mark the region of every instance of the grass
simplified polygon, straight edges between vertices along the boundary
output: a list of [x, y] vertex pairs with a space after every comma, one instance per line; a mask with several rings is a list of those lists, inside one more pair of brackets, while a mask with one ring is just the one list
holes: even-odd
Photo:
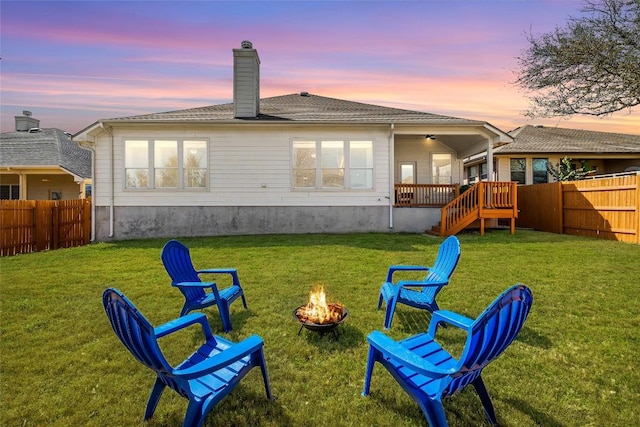
[[[374, 372], [371, 395], [361, 397], [367, 349], [366, 334], [382, 327], [384, 312], [375, 310], [379, 287], [390, 264], [431, 264], [442, 239], [412, 234], [357, 234], [353, 235], [277, 235], [180, 239], [190, 247], [196, 267], [237, 267], [250, 310], [244, 311], [239, 300], [230, 307], [234, 331], [224, 335], [216, 308], [205, 309], [215, 332], [237, 341], [255, 333], [262, 337], [275, 401], [266, 401], [259, 370], [254, 370], [209, 414], [207, 425], [226, 426], [256, 425], [265, 426], [315, 425], [320, 426], [426, 426], [422, 412], [379, 364]], [[440, 306], [475, 318], [506, 287], [518, 282], [527, 284], [534, 293], [534, 307], [518, 339], [483, 374], [502, 426], [635, 426], [640, 415], [640, 371], [637, 366], [640, 344], [640, 245], [518, 230], [513, 237], [504, 231], [490, 231], [483, 237], [473, 234], [460, 234], [462, 257], [450, 283], [438, 296]], [[101, 305], [101, 293], [109, 285], [122, 290], [155, 326], [177, 316], [184, 300], [179, 292], [171, 287], [158, 255], [165, 240], [154, 239], [100, 244], [0, 259], [1, 288], [0, 349], [0, 424], [4, 426], [139, 426], [155, 375], [134, 360], [113, 334]], [[339, 338], [302, 331], [292, 315], [293, 309], [307, 302], [309, 292], [314, 285], [323, 284], [329, 300], [343, 302], [351, 316], [339, 327]], [[450, 426], [486, 425], [482, 407], [472, 387], [444, 401]], [[425, 330], [430, 315], [409, 307], [399, 306], [389, 336], [399, 339]], [[187, 401], [167, 390], [148, 426], [181, 426]], [[200, 343], [200, 330], [194, 327], [160, 342], [173, 363], [181, 360]], [[464, 338], [453, 328], [445, 328], [441, 339], [447, 346], [460, 348]]]

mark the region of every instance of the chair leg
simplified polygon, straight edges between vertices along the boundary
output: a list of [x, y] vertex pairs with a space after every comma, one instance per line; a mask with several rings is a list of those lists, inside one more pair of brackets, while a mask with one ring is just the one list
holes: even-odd
[[425, 416], [430, 427], [447, 427], [448, 425], [444, 408], [440, 400], [433, 400], [426, 398], [427, 400], [423, 402], [418, 402]]
[[384, 328], [386, 329], [390, 329], [394, 314], [396, 306], [397, 300], [397, 298], [393, 298], [388, 301], [387, 300], [387, 305], [385, 315]]
[[244, 294], [243, 292], [241, 295], [242, 302], [245, 310], [248, 310], [248, 308]]
[[154, 413], [160, 398], [163, 392], [166, 385], [159, 377], [157, 377], [151, 393], [149, 397], [144, 417], [145, 421], [152, 417], [153, 413]]
[[377, 350], [371, 346], [369, 348], [365, 377], [364, 388], [363, 386], [362, 396], [366, 396], [370, 393], [370, 388], [371, 378], [376, 357], [375, 353]]
[[384, 300], [382, 292], [380, 292], [379, 299], [377, 307], [378, 311], [380, 309], [383, 301]]
[[476, 390], [480, 398], [484, 408], [487, 417], [492, 425], [497, 425], [497, 420], [492, 402], [481, 376], [478, 376], [472, 383]]
[[274, 400], [271, 390], [268, 375], [264, 353], [261, 347], [259, 357], [259, 362], [264, 382], [266, 394], [268, 399], [270, 400]]
[[226, 332], [230, 332], [232, 328], [230, 316], [230, 312], [228, 304], [224, 301], [220, 301], [218, 305], [218, 308], [219, 312], [222, 322], [224, 331]]
[[208, 413], [208, 409], [204, 414], [202, 409], [207, 406], [211, 400], [210, 398], [203, 401], [198, 401], [190, 398], [185, 418], [183, 423], [183, 427], [198, 427], [202, 426], [205, 418], [205, 413]]

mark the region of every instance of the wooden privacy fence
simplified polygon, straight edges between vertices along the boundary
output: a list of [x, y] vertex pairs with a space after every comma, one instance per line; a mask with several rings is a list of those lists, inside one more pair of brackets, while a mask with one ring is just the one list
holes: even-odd
[[609, 239], [633, 243], [640, 243], [640, 174], [619, 176], [599, 177], [592, 179], [559, 183], [539, 184], [519, 187], [518, 205], [519, 213], [516, 226], [530, 228], [560, 234], [568, 234]]
[[52, 249], [73, 247], [88, 244], [91, 236], [91, 199], [78, 199], [57, 201], [41, 200], [37, 201], [29, 200], [0, 200], [0, 256], [12, 255]]

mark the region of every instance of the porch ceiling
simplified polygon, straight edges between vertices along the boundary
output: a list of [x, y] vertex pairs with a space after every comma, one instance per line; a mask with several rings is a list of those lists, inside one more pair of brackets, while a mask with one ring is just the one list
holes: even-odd
[[490, 139], [493, 143], [493, 149], [505, 143], [514, 141], [512, 137], [487, 123], [481, 125], [441, 127], [432, 127], [418, 126], [414, 127], [406, 126], [397, 126], [393, 132], [397, 135], [418, 135], [422, 136], [431, 135], [435, 136], [437, 141], [451, 148], [457, 153], [459, 158], [467, 157], [487, 151]]

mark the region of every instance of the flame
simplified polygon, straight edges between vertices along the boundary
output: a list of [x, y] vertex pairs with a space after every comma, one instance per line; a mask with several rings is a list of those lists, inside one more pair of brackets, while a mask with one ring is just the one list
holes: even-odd
[[309, 303], [305, 306], [298, 308], [297, 315], [301, 321], [305, 322], [309, 321], [318, 324], [338, 323], [341, 320], [343, 312], [343, 308], [341, 304], [337, 303], [326, 303], [326, 295], [322, 286], [318, 286], [310, 292], [309, 299]]

